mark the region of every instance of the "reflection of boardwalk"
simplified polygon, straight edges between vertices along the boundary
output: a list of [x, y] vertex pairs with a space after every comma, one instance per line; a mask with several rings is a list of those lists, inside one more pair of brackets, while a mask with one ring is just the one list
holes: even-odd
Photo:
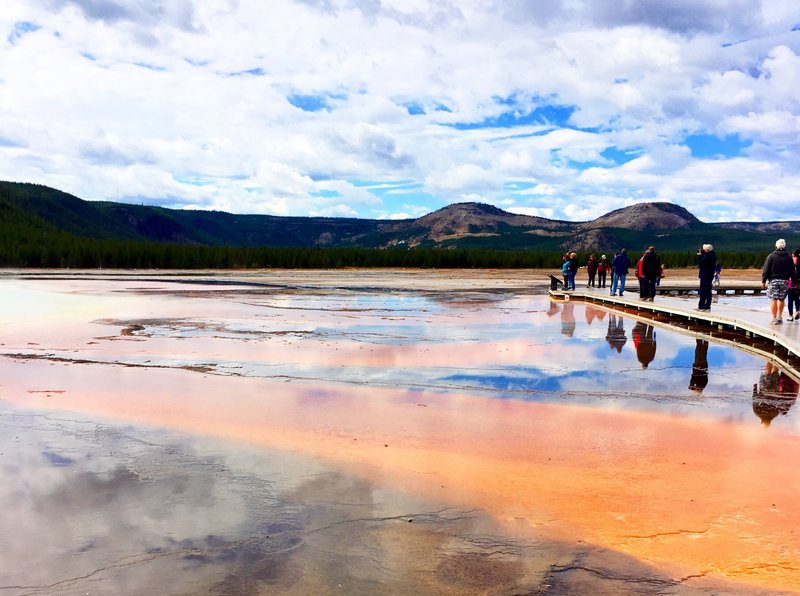
[[623, 347], [627, 341], [626, 333], [624, 327], [624, 317], [613, 314], [609, 315], [608, 329], [606, 339], [610, 347], [614, 349], [619, 353], [621, 352]]
[[[732, 304], [716, 304], [711, 311], [699, 311], [687, 300], [676, 297], [664, 296], [653, 302], [647, 302], [630, 296], [618, 297], [590, 289], [568, 292], [571, 301], [579, 300], [595, 307], [602, 307], [653, 321], [654, 324], [682, 328], [709, 335], [724, 343], [731, 343], [742, 349], [755, 353], [780, 363], [795, 380], [800, 380], [800, 369], [797, 364], [800, 359], [800, 324], [787, 322], [782, 325], [770, 325], [771, 318], [767, 302], [762, 309]], [[564, 292], [550, 291], [551, 296], [560, 297]]]

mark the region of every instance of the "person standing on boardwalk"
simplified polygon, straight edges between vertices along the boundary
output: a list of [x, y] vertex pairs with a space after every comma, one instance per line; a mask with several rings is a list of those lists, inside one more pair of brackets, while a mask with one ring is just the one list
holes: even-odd
[[644, 300], [653, 302], [656, 292], [656, 285], [657, 281], [661, 275], [662, 269], [662, 264], [655, 250], [654, 246], [649, 246], [642, 258], [642, 273], [644, 280]]
[[579, 267], [576, 252], [571, 252], [566, 254], [562, 271], [565, 277], [565, 290], [575, 290], [575, 276]]
[[626, 253], [626, 249], [622, 248], [619, 254], [615, 255], [612, 264], [612, 283], [610, 293], [612, 296], [617, 294], [617, 289], [619, 292], [619, 297], [623, 295], [625, 287], [625, 282], [631, 263], [630, 259]]
[[784, 239], [778, 239], [775, 244], [775, 250], [767, 256], [762, 269], [762, 287], [767, 289], [767, 296], [771, 301], [770, 305], [772, 317], [772, 324], [781, 324], [783, 311], [787, 294], [789, 280], [796, 276], [796, 268], [791, 256], [786, 249], [786, 243]]
[[647, 295], [645, 280], [643, 273], [643, 263], [644, 257], [647, 252], [646, 249], [636, 264], [636, 274], [639, 286], [639, 295], [640, 299], [646, 299]]
[[571, 291], [576, 289], [575, 280], [579, 267], [579, 264], [576, 252], [571, 252], [570, 255], [569, 278], [570, 287]]
[[716, 275], [717, 259], [715, 252], [711, 244], [703, 244], [697, 255], [698, 259], [699, 279], [699, 299], [698, 310], [707, 311], [711, 309], [713, 281]]
[[602, 255], [598, 263], [597, 273], [598, 279], [597, 278], [598, 287], [602, 288], [606, 288], [606, 276], [611, 267], [611, 263], [607, 259], [606, 255]]
[[587, 287], [595, 287], [595, 279], [598, 268], [598, 261], [596, 256], [593, 252], [590, 256], [586, 265], [587, 269], [588, 280]]
[[791, 278], [790, 277], [787, 298], [788, 296], [788, 308], [789, 314], [787, 321], [800, 320], [800, 269], [797, 268], [800, 264], [800, 249], [796, 249], [793, 253], [793, 260], [795, 267], [795, 277]]

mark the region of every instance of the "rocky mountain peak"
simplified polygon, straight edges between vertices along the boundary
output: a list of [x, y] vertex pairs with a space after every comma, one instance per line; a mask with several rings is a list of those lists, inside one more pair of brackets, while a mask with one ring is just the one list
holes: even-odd
[[657, 229], [686, 229], [701, 223], [698, 219], [687, 210], [681, 206], [666, 202], [650, 202], [637, 204], [612, 211], [582, 226], [586, 229], [603, 228], [622, 228], [638, 230]]

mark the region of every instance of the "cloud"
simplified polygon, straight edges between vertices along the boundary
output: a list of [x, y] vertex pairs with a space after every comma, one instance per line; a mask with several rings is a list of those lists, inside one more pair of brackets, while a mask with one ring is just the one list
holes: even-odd
[[193, 30], [194, 4], [193, 0], [171, 0], [167, 2], [160, 0], [49, 0], [48, 5], [55, 10], [61, 10], [71, 7], [78, 9], [88, 20], [97, 20], [111, 25], [122, 22], [127, 22], [145, 26], [154, 25], [169, 25], [188, 30]]
[[[692, 139], [720, 140], [717, 159], [765, 176], [762, 164], [770, 164], [770, 176], [741, 187], [726, 205], [736, 214], [736, 204], [784, 194], [783, 181], [796, 176], [800, 32], [789, 0], [763, 4], [750, 0], [600, 2], [584, 0], [480, 1], [233, 0], [209, 2], [138, 0], [9, 0], [0, 18], [4, 58], [0, 68], [0, 177], [51, 184], [84, 198], [118, 200], [122, 197], [146, 197], [147, 202], [236, 211], [291, 214], [343, 213], [364, 217], [387, 217], [475, 197], [486, 202], [566, 218], [579, 211], [606, 211], [636, 201], [668, 196], [683, 205], [692, 192], [672, 193], [673, 180], [693, 164], [706, 168], [703, 156], [692, 152]], [[379, 189], [402, 180], [417, 184], [413, 201]], [[508, 193], [509, 182], [550, 190], [546, 193]], [[769, 219], [796, 217], [779, 201]], [[706, 208], [701, 200], [691, 203], [702, 220]], [[772, 189], [750, 196], [753, 188]]]

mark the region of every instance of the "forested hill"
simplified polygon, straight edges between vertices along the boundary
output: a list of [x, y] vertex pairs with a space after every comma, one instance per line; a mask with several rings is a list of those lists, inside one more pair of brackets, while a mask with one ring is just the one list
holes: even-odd
[[0, 182], [0, 208], [7, 210], [9, 216], [32, 218], [62, 231], [84, 237], [113, 240], [140, 240], [198, 245], [267, 246], [320, 246], [356, 243], [377, 231], [380, 221], [349, 218], [328, 218], [284, 217], [264, 215], [238, 215], [217, 211], [180, 210], [120, 203], [86, 201], [55, 189], [36, 184]]
[[[729, 266], [751, 265], [772, 248], [777, 237], [785, 237], [790, 247], [800, 246], [800, 225], [796, 222], [767, 223], [756, 226], [741, 223], [705, 224], [683, 208], [669, 203], [641, 203], [607, 213], [590, 222], [570, 222], [513, 214], [489, 205], [474, 203], [453, 204], [417, 219], [394, 221], [347, 218], [288, 217], [174, 209], [120, 203], [87, 201], [52, 188], [28, 183], [0, 182], [0, 266], [204, 267], [306, 266], [311, 261], [319, 261], [321, 266], [367, 265], [382, 266], [540, 266], [567, 250], [612, 254], [623, 246], [634, 252], [652, 243], [662, 253], [679, 253], [688, 264], [700, 244], [711, 241], [720, 253], [728, 253]], [[277, 258], [278, 249], [290, 251]], [[488, 252], [505, 254], [487, 257]]]

